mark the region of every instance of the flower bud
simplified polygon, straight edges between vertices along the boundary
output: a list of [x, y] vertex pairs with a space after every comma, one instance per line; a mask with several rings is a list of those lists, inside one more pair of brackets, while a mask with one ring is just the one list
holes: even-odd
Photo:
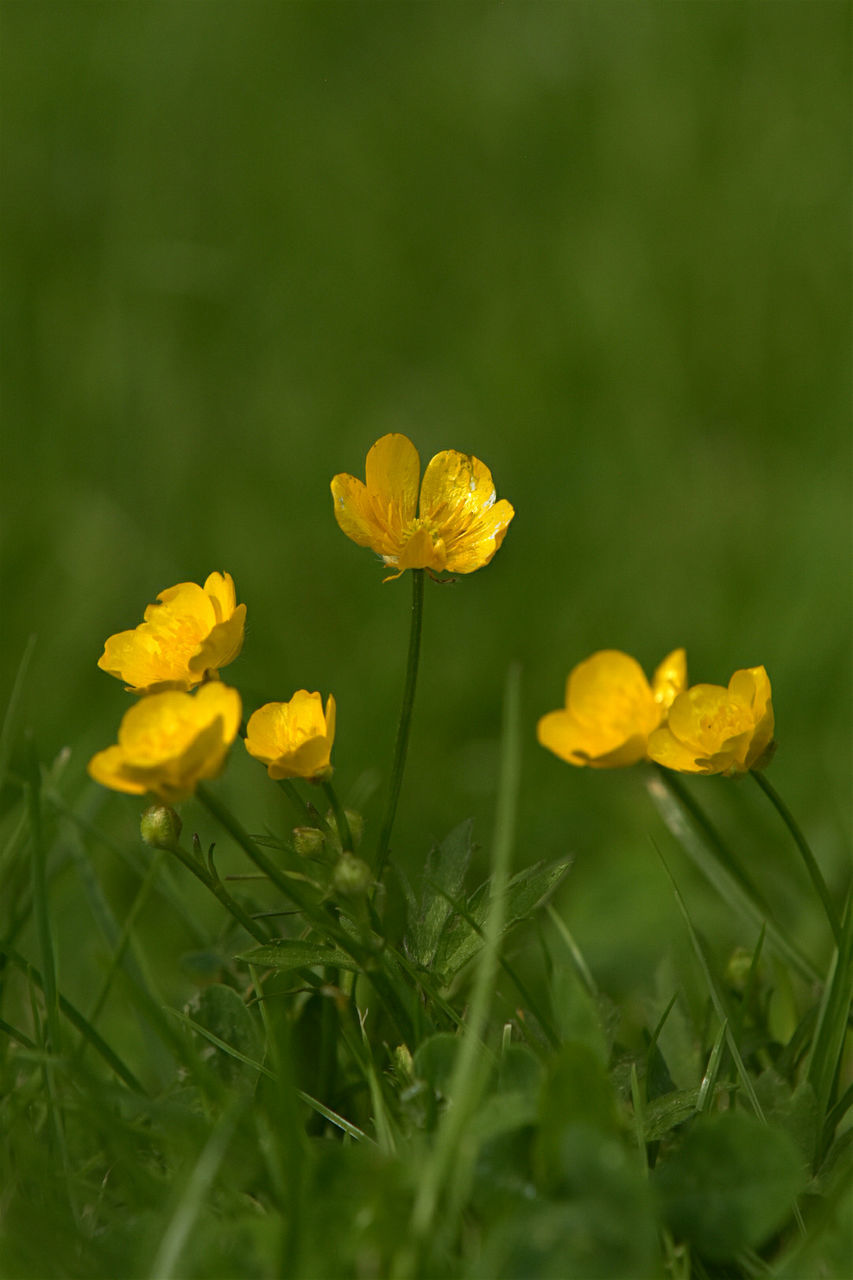
[[363, 859], [346, 852], [340, 858], [334, 868], [332, 879], [334, 890], [342, 896], [351, 898], [360, 897], [366, 894], [373, 880], [371, 869]]
[[393, 1065], [401, 1080], [407, 1084], [411, 1084], [415, 1078], [415, 1073], [413, 1059], [411, 1052], [405, 1044], [400, 1044], [395, 1049], [393, 1053]]
[[746, 948], [739, 946], [733, 950], [726, 965], [725, 978], [727, 984], [731, 990], [741, 995], [745, 992], [753, 961], [753, 953]]
[[160, 803], [155, 803], [146, 808], [141, 817], [140, 832], [142, 839], [146, 844], [154, 848], [169, 850], [178, 842], [182, 828], [182, 822], [175, 809]]
[[297, 854], [304, 857], [316, 857], [322, 853], [325, 842], [323, 834], [317, 828], [305, 826], [293, 828], [292, 837], [294, 848]]

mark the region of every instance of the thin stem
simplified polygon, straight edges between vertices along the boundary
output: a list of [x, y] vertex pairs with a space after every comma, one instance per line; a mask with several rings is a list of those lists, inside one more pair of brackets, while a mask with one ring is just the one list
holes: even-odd
[[306, 825], [313, 826], [314, 820], [309, 807], [299, 794], [291, 779], [279, 779], [278, 784], [287, 797], [293, 807], [299, 815], [301, 822]]
[[813, 885], [821, 900], [837, 947], [841, 950], [843, 941], [843, 934], [840, 921], [827, 886], [816, 860], [798, 824], [780, 796], [762, 772], [753, 769], [750, 774], [768, 798], [787, 827], [804, 861]]
[[407, 666], [402, 705], [396, 739], [389, 794], [376, 852], [376, 882], [380, 881], [386, 865], [391, 835], [405, 766], [418, 669], [422, 623], [425, 574], [424, 569], [413, 569], [412, 574], [413, 589]]
[[262, 944], [266, 944], [269, 940], [268, 934], [247, 915], [226, 889], [217, 876], [213, 876], [198, 860], [176, 843], [168, 848], [183, 864], [196, 877], [212, 892], [226, 909], [252, 937]]
[[341, 843], [342, 851], [354, 852], [351, 833], [346, 814], [331, 783], [326, 781], [321, 784], [332, 809], [337, 827], [337, 833]]
[[733, 852], [724, 841], [711, 821], [689, 791], [674, 772], [656, 764], [654, 765], [658, 777], [689, 815], [720, 862], [735, 879], [764, 913], [768, 913], [767, 903]]

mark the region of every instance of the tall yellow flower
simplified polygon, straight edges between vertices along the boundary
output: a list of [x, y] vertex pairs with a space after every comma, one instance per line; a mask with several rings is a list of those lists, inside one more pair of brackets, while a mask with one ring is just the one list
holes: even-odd
[[366, 454], [365, 483], [348, 474], [336, 474], [331, 483], [336, 520], [344, 533], [359, 545], [372, 548], [388, 566], [396, 570], [386, 581], [409, 569], [468, 574], [489, 563], [500, 546], [515, 511], [507, 500], [496, 501], [496, 491], [490, 471], [478, 458], [449, 449], [433, 456], [420, 482], [420, 461], [416, 448], [405, 435], [391, 433], [378, 440]]
[[684, 649], [677, 649], [668, 655], [658, 667], [650, 685], [639, 663], [629, 655], [617, 650], [598, 651], [575, 667], [567, 679], [565, 708], [548, 713], [539, 720], [537, 730], [538, 741], [561, 758], [575, 765], [608, 768], [633, 764], [646, 756], [649, 736], [661, 722], [673, 701], [686, 685], [686, 657]]
[[329, 696], [324, 713], [320, 693], [298, 690], [288, 702], [275, 702], [266, 704], [253, 713], [248, 722], [245, 745], [250, 754], [268, 766], [268, 774], [273, 779], [299, 778], [320, 781], [331, 775], [330, 756], [335, 734], [336, 705], [333, 695]]
[[209, 575], [202, 587], [195, 583], [180, 583], [161, 592], [156, 603], [147, 606], [143, 622], [134, 629], [118, 633], [107, 640], [98, 666], [125, 682], [130, 691], [141, 694], [170, 690], [187, 690], [217, 675], [219, 670], [239, 656], [243, 643], [246, 611], [245, 604], [237, 605], [234, 584], [230, 574], [214, 572]]
[[88, 772], [98, 782], [117, 791], [139, 795], [150, 792], [170, 803], [192, 793], [198, 781], [216, 776], [222, 769], [228, 749], [238, 733], [241, 716], [241, 700], [236, 690], [215, 681], [204, 685], [196, 694], [174, 691], [153, 694], [132, 705], [121, 720], [117, 744], [97, 753], [88, 763]]
[[741, 774], [759, 765], [768, 752], [773, 740], [774, 724], [770, 682], [764, 666], [735, 671], [727, 687], [699, 683], [678, 695], [670, 708], [667, 723], [653, 732], [649, 739], [649, 756], [656, 762], [674, 770], [707, 774]]

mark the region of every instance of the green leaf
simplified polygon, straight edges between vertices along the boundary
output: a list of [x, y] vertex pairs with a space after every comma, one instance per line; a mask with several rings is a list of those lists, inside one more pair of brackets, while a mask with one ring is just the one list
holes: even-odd
[[190, 1010], [193, 1021], [235, 1052], [234, 1056], [219, 1048], [213, 1049], [213, 1063], [220, 1075], [230, 1082], [243, 1078], [249, 1069], [240, 1057], [260, 1062], [263, 1056], [263, 1038], [259, 1024], [237, 991], [227, 985], [213, 984], [201, 991]]
[[424, 873], [424, 886], [418, 915], [411, 919], [407, 944], [413, 959], [425, 967], [430, 967], [435, 957], [442, 934], [453, 911], [452, 900], [462, 896], [465, 877], [473, 849], [473, 819], [468, 819], [453, 829], [441, 843], [433, 848], [428, 856]]
[[654, 1172], [654, 1180], [665, 1219], [677, 1237], [687, 1241], [708, 1260], [723, 1262], [732, 1260], [741, 1250], [760, 1246], [782, 1224], [794, 1208], [795, 1198], [806, 1182], [806, 1170], [801, 1156], [789, 1134], [740, 1111], [699, 1118], [689, 1131], [682, 1146]]
[[615, 1092], [609, 1075], [597, 1052], [585, 1043], [567, 1041], [550, 1061], [539, 1101], [540, 1125], [536, 1141], [536, 1157], [540, 1178], [553, 1194], [568, 1194], [576, 1183], [572, 1152], [580, 1139], [577, 1134], [581, 1131], [612, 1137], [620, 1132], [620, 1116]]
[[258, 947], [248, 952], [241, 954], [235, 958], [246, 963], [285, 971], [309, 968], [320, 965], [344, 969], [354, 972], [360, 972], [360, 968], [353, 958], [343, 951], [327, 944], [316, 942], [283, 939], [274, 943]]
[[635, 1162], [618, 1140], [582, 1125], [573, 1125], [562, 1133], [563, 1162], [568, 1176], [562, 1191], [565, 1198], [553, 1204], [531, 1196], [530, 1185], [517, 1188], [514, 1201], [504, 1202], [486, 1237], [484, 1249], [471, 1274], [478, 1280], [611, 1280], [623, 1280], [627, 1277], [654, 1277], [661, 1274], [655, 1219], [647, 1182], [638, 1173]]
[[[444, 928], [435, 956], [434, 967], [445, 982], [449, 981], [463, 966], [479, 952], [483, 944], [481, 935], [478, 931], [484, 924], [489, 904], [488, 885], [487, 881], [468, 899], [467, 910], [471, 923], [458, 914], [454, 915]], [[504, 932], [530, 915], [556, 888], [569, 869], [570, 859], [549, 863], [537, 863], [512, 877], [507, 884]]]

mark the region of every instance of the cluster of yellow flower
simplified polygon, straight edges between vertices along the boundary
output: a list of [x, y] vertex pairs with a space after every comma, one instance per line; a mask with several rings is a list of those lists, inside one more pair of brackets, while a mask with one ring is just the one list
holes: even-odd
[[539, 743], [574, 765], [609, 768], [632, 764], [644, 758], [678, 771], [712, 774], [741, 774], [764, 764], [772, 751], [774, 726], [770, 681], [763, 666], [739, 670], [731, 678], [727, 688], [703, 683], [687, 688], [686, 652], [679, 648], [668, 655], [655, 671], [651, 685], [634, 657], [616, 650], [601, 650], [576, 666], [568, 676], [565, 707], [542, 716], [538, 724]]
[[[239, 730], [242, 711], [239, 693], [219, 682], [219, 670], [239, 655], [243, 643], [246, 606], [237, 604], [232, 576], [213, 572], [202, 586], [183, 582], [161, 593], [137, 628], [109, 637], [99, 665], [142, 698], [122, 719], [117, 744], [95, 755], [88, 766], [92, 776], [107, 787], [134, 794], [152, 792], [168, 802], [191, 793], [198, 781], [217, 775]], [[539, 742], [570, 763], [607, 769], [647, 758], [676, 770], [704, 773], [743, 773], [765, 761], [771, 751], [774, 724], [769, 680], [763, 666], [737, 671], [726, 687], [702, 684], [687, 688], [685, 653], [680, 648], [667, 656], [649, 683], [635, 659], [614, 649], [597, 652], [576, 667], [568, 677], [565, 708], [546, 714], [538, 724]], [[331, 483], [335, 516], [342, 531], [359, 545], [373, 549], [396, 579], [407, 569], [466, 575], [491, 562], [515, 514], [510, 502], [498, 499], [490, 471], [478, 458], [449, 449], [433, 456], [421, 480], [419, 455], [409, 438], [394, 432], [379, 439], [367, 453], [364, 482], [349, 474], [336, 474]], [[328, 779], [335, 728], [335, 699], [329, 696], [324, 710], [320, 694], [298, 690], [289, 701], [265, 704], [249, 718], [244, 744], [251, 755], [266, 764], [271, 778]]]
[[[126, 683], [127, 690], [142, 697], [122, 718], [117, 744], [97, 753], [88, 764], [90, 776], [112, 789], [138, 795], [150, 792], [170, 803], [191, 793], [199, 781], [218, 775], [241, 725], [242, 705], [238, 692], [219, 681], [219, 670], [240, 655], [244, 636], [246, 605], [237, 603], [231, 574], [212, 573], [203, 584], [183, 583], [163, 591], [145, 611], [143, 624], [108, 638], [98, 666]], [[286, 703], [268, 703], [253, 714], [246, 729], [246, 750], [267, 765], [271, 778], [327, 776], [334, 734], [335, 704], [330, 696], [324, 713], [320, 694], [300, 690]]]
[[[123, 716], [116, 745], [94, 755], [88, 766], [92, 778], [113, 789], [133, 794], [153, 793], [169, 803], [191, 793], [199, 781], [218, 775], [239, 729], [242, 711], [239, 693], [219, 682], [219, 670], [238, 656], [243, 645], [246, 605], [237, 603], [231, 575], [212, 573], [203, 584], [183, 583], [161, 592], [139, 626], [108, 638], [98, 666], [125, 682], [127, 689], [143, 698]], [[372, 547], [397, 577], [408, 568], [467, 574], [491, 561], [515, 512], [507, 501], [498, 502], [490, 472], [478, 459], [452, 450], [439, 453], [429, 463], [421, 484], [419, 454], [407, 437], [392, 433], [377, 441], [366, 457], [366, 484], [348, 474], [337, 474], [331, 482], [336, 518], [342, 530], [358, 544]], [[319, 781], [330, 777], [336, 706], [330, 694], [324, 711], [321, 694], [298, 690], [288, 702], [266, 703], [249, 718], [244, 744], [251, 755], [266, 764], [272, 779], [298, 778]]]

